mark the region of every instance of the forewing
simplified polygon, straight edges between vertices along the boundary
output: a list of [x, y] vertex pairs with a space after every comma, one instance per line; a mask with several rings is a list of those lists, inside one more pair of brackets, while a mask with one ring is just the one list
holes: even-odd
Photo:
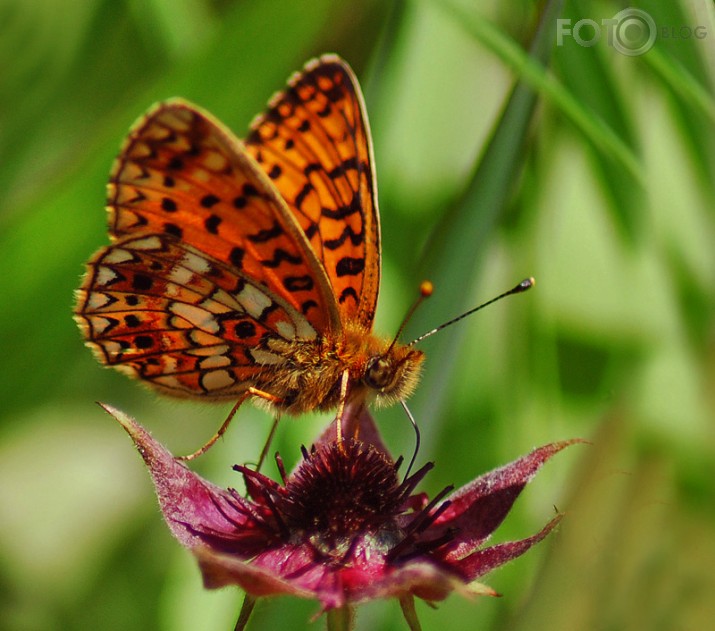
[[373, 322], [380, 279], [380, 230], [370, 133], [362, 95], [357, 80], [349, 67], [338, 56], [326, 55], [307, 64], [303, 71], [292, 77], [287, 88], [273, 97], [266, 112], [255, 120], [246, 143], [247, 149], [269, 176], [294, 214], [309, 240], [313, 250], [327, 272], [343, 321], [356, 320], [370, 330]]
[[200, 251], [167, 234], [148, 234], [123, 239], [97, 253], [89, 263], [87, 277], [78, 293], [77, 318], [90, 345], [103, 363], [116, 367], [163, 391], [176, 396], [234, 398], [252, 384], [259, 374], [265, 376], [285, 368], [286, 358], [283, 350], [297, 341], [309, 343], [316, 340], [317, 333], [305, 316], [262, 284], [238, 272], [236, 268], [210, 258]]
[[243, 144], [224, 126], [199, 108], [181, 100], [172, 100], [156, 106], [133, 127], [114, 165], [108, 188], [108, 208], [110, 215], [110, 235], [115, 238], [131, 235], [158, 233], [172, 235], [185, 244], [235, 269], [236, 273], [268, 288], [268, 293], [279, 297], [306, 317], [318, 332], [339, 331], [340, 316], [327, 278], [300, 226], [267, 176], [247, 153]]

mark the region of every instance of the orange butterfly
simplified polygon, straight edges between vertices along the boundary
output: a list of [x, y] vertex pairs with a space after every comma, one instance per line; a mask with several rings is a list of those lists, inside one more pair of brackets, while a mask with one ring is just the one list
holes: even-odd
[[178, 98], [154, 106], [132, 129], [112, 169], [107, 191], [111, 244], [93, 255], [77, 299], [76, 319], [98, 359], [170, 395], [211, 400], [261, 398], [288, 414], [342, 408], [348, 401], [393, 403], [410, 395], [417, 383], [423, 352], [372, 334], [380, 275], [380, 230], [370, 133], [359, 84], [349, 66], [337, 56], [327, 55], [308, 63], [270, 103], [266, 112], [254, 121], [245, 144], [208, 113]]

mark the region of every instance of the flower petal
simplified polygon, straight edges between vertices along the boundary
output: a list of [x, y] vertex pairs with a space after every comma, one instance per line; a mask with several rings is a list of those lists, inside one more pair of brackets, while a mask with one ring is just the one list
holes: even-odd
[[471, 581], [512, 560], [523, 554], [534, 545], [546, 537], [562, 518], [560, 514], [553, 519], [538, 533], [530, 537], [518, 541], [499, 544], [475, 551], [465, 558], [451, 562], [452, 567], [459, 570], [466, 579]]
[[346, 589], [350, 603], [357, 603], [379, 598], [384, 599], [409, 595], [413, 595], [429, 602], [444, 600], [452, 591], [461, 591], [466, 587], [466, 583], [457, 573], [444, 569], [433, 563], [423, 560], [414, 560], [386, 573], [382, 578], [361, 585], [359, 589]]
[[463, 558], [481, 545], [501, 523], [524, 487], [535, 475], [541, 466], [554, 455], [568, 446], [583, 441], [579, 439], [575, 439], [546, 445], [515, 461], [481, 476], [453, 493], [448, 499], [450, 505], [426, 532], [424, 538], [429, 539], [439, 537], [449, 530], [456, 533], [452, 541], [443, 549], [447, 560]]
[[208, 547], [199, 546], [192, 550], [197, 559], [203, 576], [204, 586], [208, 589], [214, 589], [230, 585], [237, 585], [254, 596], [265, 596], [281, 594], [289, 594], [304, 598], [314, 598], [315, 594], [296, 585], [294, 581], [281, 578], [272, 570], [243, 561], [235, 556], [216, 552]]
[[264, 596], [282, 594], [288, 594], [303, 598], [320, 600], [323, 610], [338, 608], [346, 605], [346, 594], [342, 584], [340, 572], [327, 563], [316, 562], [314, 551], [307, 546], [301, 544], [295, 545], [287, 544], [260, 554], [249, 562], [245, 562], [230, 554], [218, 553], [208, 547], [200, 547], [193, 550], [198, 560], [206, 588], [212, 589], [232, 585], [237, 585], [254, 596]]
[[216, 486], [192, 472], [181, 462], [177, 460], [136, 421], [122, 412], [106, 404], [99, 404], [118, 421], [131, 437], [150, 472], [164, 518], [172, 533], [181, 544], [189, 548], [205, 544], [208, 537], [216, 545], [228, 548], [239, 553], [244, 546], [244, 553], [249, 555], [256, 545], [255, 541], [238, 541], [236, 537], [237, 529], [242, 529], [244, 535], [256, 534], [246, 500]]

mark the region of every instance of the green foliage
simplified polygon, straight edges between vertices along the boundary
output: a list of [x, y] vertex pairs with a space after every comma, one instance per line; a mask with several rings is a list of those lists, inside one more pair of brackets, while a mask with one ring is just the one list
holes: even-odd
[[[424, 276], [433, 279], [437, 289], [407, 328], [410, 339], [533, 274], [538, 286], [428, 339], [425, 378], [411, 406], [424, 434], [420, 461], [435, 460], [432, 493], [513, 459], [536, 445], [581, 435], [594, 444], [572, 449], [546, 468], [496, 535], [506, 540], [532, 534], [551, 517], [553, 504], [567, 513], [558, 532], [523, 558], [485, 580], [505, 597], [469, 602], [454, 596], [435, 610], [416, 604], [424, 629], [664, 629], [707, 628], [714, 617], [712, 556], [715, 531], [715, 405], [711, 386], [715, 372], [714, 150], [715, 104], [712, 93], [715, 26], [711, 2], [633, 2], [651, 14], [659, 30], [653, 49], [638, 57], [620, 54], [604, 40], [585, 48], [568, 36], [556, 47], [556, 19], [610, 19], [621, 5], [584, 0], [561, 3], [475, 3], [453, 0], [341, 3], [285, 0], [242, 2], [193, 0], [1, 2], [0, 113], [0, 268], [3, 272], [0, 441], [0, 629], [230, 629], [241, 606], [237, 592], [204, 593], [196, 567], [161, 524], [143, 467], [120, 429], [92, 402], [101, 399], [131, 413], [179, 454], [197, 448], [224, 419], [229, 407], [165, 401], [94, 361], [71, 320], [72, 296], [88, 255], [107, 242], [102, 194], [112, 158], [131, 123], [155, 101], [180, 95], [205, 107], [240, 134], [273, 92], [311, 56], [334, 50], [350, 61], [363, 83], [374, 136], [383, 228], [384, 279], [376, 329], [394, 332]], [[255, 459], [270, 424], [265, 415], [246, 406], [224, 441], [195, 465], [223, 486], [237, 484], [229, 464]], [[281, 599], [257, 604], [251, 629], [322, 627], [312, 603]], [[276, 444], [289, 466], [327, 419], [285, 421]], [[370, 604], [358, 610], [358, 629], [406, 628], [397, 602]], [[393, 451], [410, 455], [412, 436], [401, 409], [375, 413]]]

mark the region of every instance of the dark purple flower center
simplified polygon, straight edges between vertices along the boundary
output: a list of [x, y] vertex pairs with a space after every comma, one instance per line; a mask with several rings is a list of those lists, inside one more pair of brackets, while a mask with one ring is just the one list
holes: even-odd
[[290, 531], [303, 531], [309, 538], [318, 535], [323, 540], [338, 541], [359, 534], [374, 533], [398, 514], [404, 498], [404, 488], [399, 484], [395, 464], [373, 446], [355, 441], [346, 441], [341, 444], [333, 443], [310, 453], [304, 452], [305, 458], [286, 484], [285, 492], [275, 504]]
[[[328, 443], [309, 451], [303, 448], [303, 460], [293, 474], [281, 485], [245, 466], [235, 464], [234, 469], [243, 474], [252, 503], [231, 490], [233, 497], [227, 505], [215, 504], [225, 519], [237, 526], [235, 536], [221, 535], [209, 528], [196, 533], [206, 540], [227, 551], [240, 551], [249, 558], [262, 548], [307, 544], [321, 557], [339, 565], [350, 564], [355, 555], [399, 561], [434, 550], [453, 538], [453, 532], [447, 531], [436, 539], [425, 541], [422, 534], [450, 503], [442, 501], [451, 488], [446, 488], [428, 503], [424, 496], [411, 496], [412, 492], [432, 466], [429, 462], [400, 483], [397, 474], [401, 460], [395, 463], [385, 453], [368, 443], [348, 439], [342, 443]], [[247, 529], [240, 521], [248, 517], [254, 526]], [[233, 511], [242, 518], [231, 517]]]

